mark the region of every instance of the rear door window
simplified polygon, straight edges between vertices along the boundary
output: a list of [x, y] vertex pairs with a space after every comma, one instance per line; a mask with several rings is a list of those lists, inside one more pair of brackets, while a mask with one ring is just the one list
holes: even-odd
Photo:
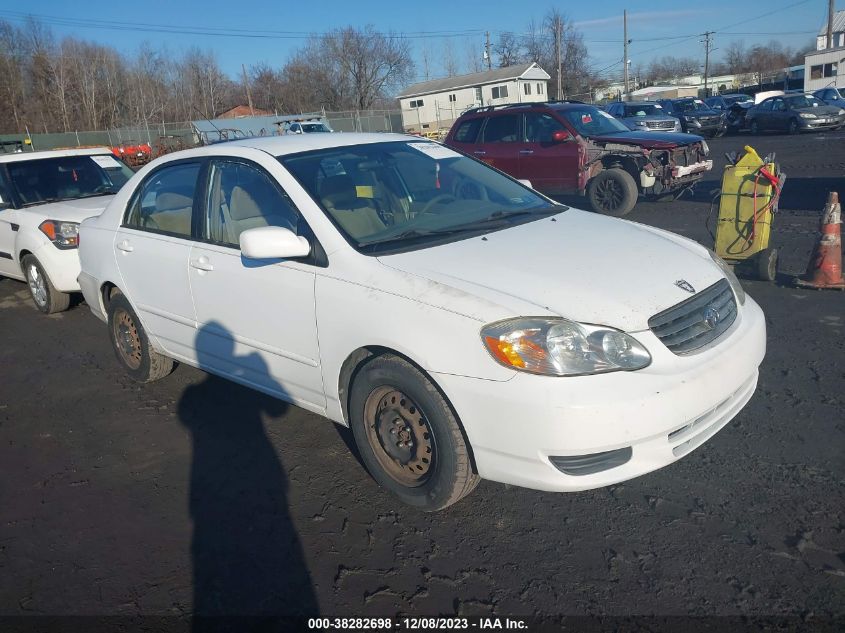
[[455, 133], [454, 138], [455, 141], [461, 143], [474, 143], [477, 139], [479, 130], [483, 121], [483, 118], [475, 118], [462, 122], [459, 126]]
[[124, 225], [133, 228], [169, 234], [181, 237], [190, 237], [192, 233], [192, 216], [193, 204], [197, 186], [197, 180], [201, 167], [199, 162], [177, 164], [158, 170], [149, 176], [139, 189], [130, 205]]

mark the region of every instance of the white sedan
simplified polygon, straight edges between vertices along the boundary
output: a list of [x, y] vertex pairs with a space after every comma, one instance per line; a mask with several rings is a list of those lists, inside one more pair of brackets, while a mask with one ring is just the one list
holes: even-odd
[[425, 139], [387, 134], [344, 134], [248, 139], [175, 153], [152, 162], [135, 175], [100, 216], [82, 223], [80, 284], [93, 313], [106, 322], [118, 361], [138, 381], [166, 377], [178, 360], [259, 390], [351, 427], [363, 460], [375, 479], [407, 503], [427, 511], [444, 508], [469, 493], [481, 478], [549, 491], [585, 490], [627, 480], [669, 464], [694, 450], [727, 424], [752, 397], [766, 347], [763, 311], [745, 293], [728, 266], [707, 249], [674, 234], [560, 205], [482, 163]]

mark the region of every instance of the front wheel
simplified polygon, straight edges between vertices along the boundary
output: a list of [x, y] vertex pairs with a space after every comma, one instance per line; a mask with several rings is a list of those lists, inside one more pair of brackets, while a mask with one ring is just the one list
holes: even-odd
[[630, 174], [620, 168], [611, 168], [601, 172], [590, 181], [587, 186], [586, 195], [593, 209], [600, 213], [617, 217], [629, 213], [635, 206], [638, 194], [637, 186]]
[[118, 361], [131, 378], [142, 383], [150, 382], [163, 378], [172, 372], [174, 365], [173, 360], [155, 351], [152, 347], [145, 331], [129, 302], [123, 294], [117, 293], [111, 297], [108, 307], [108, 327], [113, 348]]
[[423, 373], [406, 361], [396, 356], [386, 355], [369, 360], [357, 373], [350, 390], [349, 415], [354, 438], [363, 462], [374, 479], [405, 503], [425, 511], [436, 511], [455, 503], [473, 490], [480, 479], [472, 470], [469, 447], [454, 412], [438, 390]]
[[760, 128], [758, 122], [754, 119], [750, 124], [750, 133], [755, 136], [760, 134]]
[[800, 129], [798, 122], [794, 119], [789, 121], [788, 130], [789, 135], [795, 135], [799, 133]]
[[26, 255], [22, 261], [22, 266], [33, 302], [38, 310], [45, 314], [52, 314], [66, 310], [70, 303], [70, 295], [56, 289], [40, 262], [32, 255]]

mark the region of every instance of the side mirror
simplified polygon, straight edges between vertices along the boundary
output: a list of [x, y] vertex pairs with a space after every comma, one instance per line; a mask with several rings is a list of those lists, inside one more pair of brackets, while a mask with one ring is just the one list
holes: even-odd
[[533, 189], [533, 187], [531, 181], [527, 179], [518, 179], [518, 182], [527, 187]]
[[552, 133], [552, 140], [555, 142], [564, 142], [568, 141], [572, 139], [572, 135], [569, 131], [565, 130], [558, 130]]
[[310, 254], [311, 246], [307, 239], [296, 235], [288, 228], [269, 226], [245, 230], [240, 234], [239, 241], [242, 255], [249, 259], [287, 259], [304, 257]]

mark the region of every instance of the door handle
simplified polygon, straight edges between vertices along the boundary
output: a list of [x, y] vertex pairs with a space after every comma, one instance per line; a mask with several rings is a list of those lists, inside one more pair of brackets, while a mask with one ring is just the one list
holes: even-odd
[[203, 271], [213, 271], [214, 269], [213, 265], [209, 261], [207, 257], [202, 256], [197, 259], [190, 260], [190, 266], [198, 270]]
[[524, 149], [519, 151], [519, 154], [524, 155], [530, 155], [534, 153], [534, 150], [528, 149]]
[[486, 155], [486, 151], [481, 150], [477, 150], [473, 152], [476, 156], [477, 155], [481, 156]]
[[116, 244], [116, 249], [126, 252], [131, 252], [135, 249], [129, 242], [129, 241], [124, 239], [124, 240]]

